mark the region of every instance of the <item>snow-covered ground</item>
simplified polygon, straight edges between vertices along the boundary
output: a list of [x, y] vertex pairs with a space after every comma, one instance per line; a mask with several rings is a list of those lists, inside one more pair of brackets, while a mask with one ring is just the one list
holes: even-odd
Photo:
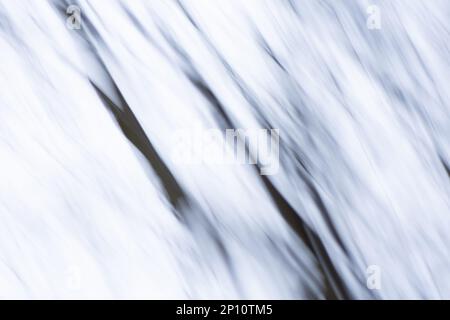
[[[131, 299], [176, 298], [348, 298], [450, 298], [450, 31], [450, 2], [446, 0], [221, 0], [0, 0], [0, 298], [50, 299], [79, 298]], [[180, 134], [210, 131], [279, 129], [279, 170], [269, 175], [261, 175], [262, 164], [232, 164], [208, 162], [190, 163], [177, 149], [186, 145]], [[210, 151], [223, 144], [220, 136], [207, 142]], [[258, 156], [258, 144], [250, 138], [247, 148]]]

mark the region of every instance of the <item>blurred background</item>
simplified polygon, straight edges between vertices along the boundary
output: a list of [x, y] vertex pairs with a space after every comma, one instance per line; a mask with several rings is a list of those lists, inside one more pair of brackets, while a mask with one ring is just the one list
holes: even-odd
[[[445, 0], [171, 0], [0, 0], [0, 298], [21, 299], [428, 299], [450, 298], [450, 179], [450, 90], [449, 29], [450, 3]], [[205, 161], [223, 148], [236, 152], [235, 147], [249, 154], [246, 163]], [[260, 158], [262, 145], [245, 133], [265, 129], [277, 151], [267, 159]], [[204, 151], [201, 161], [189, 161], [189, 150], [198, 147]], [[261, 174], [268, 160], [279, 165], [273, 173]], [[236, 146], [225, 139], [226, 129], [236, 133]], [[195, 134], [213, 129], [220, 133], [214, 137]]]

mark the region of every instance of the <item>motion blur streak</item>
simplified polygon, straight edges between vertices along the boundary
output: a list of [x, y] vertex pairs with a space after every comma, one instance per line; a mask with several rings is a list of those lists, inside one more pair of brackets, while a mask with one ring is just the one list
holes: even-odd
[[[450, 298], [450, 95], [449, 0], [121, 0], [0, 0], [0, 298], [100, 298], [104, 299], [201, 298], [347, 299]], [[262, 176], [259, 160], [249, 164], [184, 164], [182, 154], [174, 162], [173, 151], [180, 142], [173, 138], [178, 129], [190, 131], [214, 129], [279, 129], [279, 171]], [[73, 4], [80, 12], [80, 28], [70, 28], [67, 8]], [[255, 154], [255, 142], [238, 136], [250, 155]], [[380, 22], [373, 29], [368, 21], [375, 7]]]

